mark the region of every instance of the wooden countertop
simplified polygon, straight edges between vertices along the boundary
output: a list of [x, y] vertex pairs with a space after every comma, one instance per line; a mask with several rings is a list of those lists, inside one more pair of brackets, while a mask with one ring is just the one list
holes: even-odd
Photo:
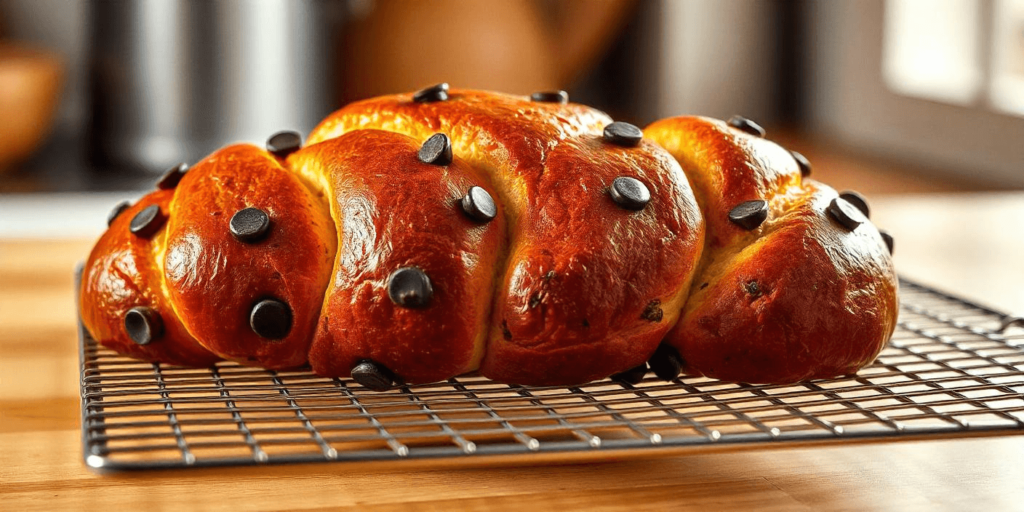
[[[0, 510], [146, 509], [305, 510], [339, 509], [412, 510], [630, 509], [635, 510], [843, 510], [1024, 509], [1024, 436], [824, 445], [708, 453], [681, 450], [635, 454], [616, 453], [572, 457], [474, 459], [469, 462], [407, 461], [396, 463], [350, 463], [168, 471], [102, 476], [90, 472], [81, 460], [77, 342], [71, 276], [73, 265], [88, 252], [92, 241], [0, 240]], [[873, 219], [896, 235], [897, 266], [903, 274], [1004, 310], [1024, 311], [1024, 273], [1018, 263], [1024, 251], [1024, 193], [875, 197]]]

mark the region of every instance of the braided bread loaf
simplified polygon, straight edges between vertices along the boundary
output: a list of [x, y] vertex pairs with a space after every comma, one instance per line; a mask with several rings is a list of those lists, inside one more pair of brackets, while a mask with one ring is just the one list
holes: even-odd
[[352, 377], [370, 389], [435, 381], [475, 371], [497, 381], [535, 385], [571, 385], [611, 376], [633, 382], [650, 369], [667, 380], [683, 372], [736, 381], [781, 383], [851, 374], [874, 359], [894, 330], [897, 313], [897, 282], [891, 260], [891, 240], [867, 222], [864, 202], [809, 180], [806, 160], [764, 139], [758, 126], [739, 117], [727, 123], [699, 117], [667, 118], [642, 131], [587, 107], [567, 103], [564, 93], [541, 93], [529, 99], [486, 92], [451, 91], [443, 84], [415, 93], [353, 103], [323, 120], [302, 148], [297, 134], [277, 134], [265, 150], [249, 145], [227, 146], [190, 168], [173, 168], [139, 203], [119, 206], [85, 265], [79, 306], [83, 323], [97, 341], [123, 354], [171, 364], [205, 366], [223, 358], [276, 370], [309, 364], [318, 375]]

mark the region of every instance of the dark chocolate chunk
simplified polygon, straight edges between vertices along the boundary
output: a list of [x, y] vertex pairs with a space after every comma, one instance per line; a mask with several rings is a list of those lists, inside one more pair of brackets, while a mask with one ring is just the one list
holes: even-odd
[[669, 345], [662, 343], [650, 358], [648, 362], [651, 370], [660, 378], [664, 380], [671, 380], [677, 377], [681, 373], [683, 364], [682, 359], [675, 348]]
[[742, 202], [729, 212], [729, 220], [747, 230], [752, 230], [757, 228], [767, 219], [768, 213], [768, 205], [767, 201], [760, 199]]
[[368, 389], [375, 391], [386, 391], [390, 389], [395, 385], [396, 379], [392, 372], [383, 365], [368, 359], [363, 359], [351, 371], [351, 378]]
[[603, 131], [604, 141], [614, 144], [627, 147], [632, 147], [638, 145], [643, 137], [643, 133], [637, 126], [624, 122], [613, 122], [605, 127]]
[[656, 299], [651, 301], [646, 305], [644, 310], [641, 315], [641, 318], [653, 322], [660, 322], [663, 318], [663, 311], [661, 307], [661, 301]]
[[445, 83], [440, 83], [418, 91], [413, 96], [413, 101], [422, 103], [440, 101], [444, 101], [448, 99], [449, 84]]
[[732, 127], [754, 136], [763, 138], [766, 134], [765, 130], [760, 125], [753, 121], [744, 117], [737, 115], [735, 115], [728, 120], [728, 125]]
[[533, 93], [530, 97], [531, 101], [538, 102], [543, 102], [564, 104], [568, 103], [569, 97], [567, 92], [562, 90], [556, 91], [546, 91]]
[[650, 193], [645, 184], [637, 179], [630, 177], [618, 177], [613, 182], [609, 191], [612, 198], [619, 206], [625, 209], [637, 211], [644, 209], [651, 199]]
[[129, 201], [121, 201], [112, 208], [108, 215], [107, 221], [108, 227], [114, 222], [119, 215], [129, 208], [130, 208], [131, 204]]
[[435, 133], [423, 143], [418, 152], [418, 157], [421, 162], [441, 166], [449, 165], [453, 159], [453, 155], [451, 142], [448, 136], [442, 133]]
[[433, 293], [432, 285], [428, 276], [420, 269], [413, 267], [405, 267], [394, 271], [388, 278], [388, 293], [391, 300], [398, 305], [409, 308], [425, 307], [430, 303]]
[[807, 177], [811, 175], [811, 171], [812, 169], [811, 164], [807, 158], [799, 152], [791, 150], [790, 153], [791, 155], [797, 163], [802, 176], [803, 177]]
[[266, 147], [267, 151], [279, 158], [285, 158], [290, 154], [301, 148], [302, 141], [300, 133], [292, 131], [282, 131], [273, 135], [267, 140]]
[[152, 308], [148, 307], [133, 307], [125, 314], [124, 321], [124, 327], [129, 337], [136, 343], [140, 345], [146, 345], [162, 337], [164, 331], [164, 327], [162, 319], [158, 312]]
[[491, 195], [484, 189], [478, 186], [472, 186], [461, 200], [460, 204], [466, 215], [475, 220], [482, 222], [487, 222], [494, 219], [497, 213], [496, 205]]
[[270, 228], [271, 222], [268, 214], [259, 208], [249, 207], [236, 212], [232, 217], [229, 224], [229, 229], [232, 235], [238, 240], [245, 243], [254, 243], [264, 238], [267, 234]]
[[611, 380], [619, 382], [633, 385], [637, 384], [643, 380], [648, 371], [648, 367], [647, 364], [643, 364], [620, 373], [615, 374], [611, 376]]
[[175, 188], [180, 181], [188, 171], [189, 167], [186, 163], [181, 163], [167, 170], [164, 175], [157, 181], [157, 188], [163, 190], [169, 190]]
[[833, 199], [827, 208], [827, 211], [830, 216], [850, 231], [854, 230], [861, 224], [868, 221], [862, 212], [849, 202], [842, 198], [838, 197]]
[[855, 191], [845, 191], [838, 195], [840, 198], [844, 199], [863, 213], [866, 218], [870, 218], [870, 211], [866, 199], [860, 194]]
[[894, 250], [894, 238], [888, 233], [884, 231], [879, 231], [880, 234], [887, 248], [891, 256]]
[[155, 234], [162, 226], [166, 220], [165, 216], [158, 205], [153, 204], [138, 212], [133, 218], [130, 223], [130, 231], [137, 236], [144, 238], [148, 238]]
[[290, 307], [285, 303], [279, 300], [271, 298], [259, 301], [253, 307], [250, 314], [250, 326], [257, 335], [270, 340], [278, 340], [287, 336], [292, 326], [292, 313]]
[[757, 281], [750, 281], [744, 284], [745, 292], [753, 298], [757, 298], [763, 295], [763, 293]]

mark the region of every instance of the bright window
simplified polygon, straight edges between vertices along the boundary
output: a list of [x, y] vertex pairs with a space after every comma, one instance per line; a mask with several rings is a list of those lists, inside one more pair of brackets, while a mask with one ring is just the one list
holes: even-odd
[[990, 91], [992, 105], [999, 110], [1018, 115], [1024, 115], [1024, 0], [997, 0], [993, 7], [992, 70], [992, 80]]
[[976, 101], [982, 88], [983, 75], [980, 51], [981, 47], [980, 34], [981, 9], [980, 0], [886, 0], [884, 18], [883, 75], [888, 87], [900, 94], [956, 104], [967, 105]]

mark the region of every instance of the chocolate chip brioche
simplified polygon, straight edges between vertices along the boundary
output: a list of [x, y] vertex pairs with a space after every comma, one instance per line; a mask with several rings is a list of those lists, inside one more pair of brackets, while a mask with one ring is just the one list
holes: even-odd
[[650, 367], [663, 379], [683, 372], [744, 382], [788, 382], [853, 373], [873, 360], [895, 328], [897, 284], [885, 238], [866, 219], [866, 204], [808, 179], [808, 162], [765, 139], [758, 125], [738, 117], [727, 123], [696, 117], [667, 119], [641, 130], [587, 107], [568, 103], [565, 93], [538, 93], [529, 98], [474, 91], [451, 91], [443, 84], [411, 94], [383, 97], [351, 104], [322, 121], [303, 147], [296, 133], [277, 134], [262, 148], [242, 144], [222, 149], [190, 168], [173, 168], [154, 191], [131, 207], [117, 209], [85, 265], [80, 300], [82, 322], [98, 342], [135, 358], [200, 367], [222, 358], [277, 370], [309, 364], [318, 375], [351, 377], [371, 389], [442, 380], [474, 371], [497, 381], [533, 385], [572, 385], [607, 377], [635, 383]]
[[728, 123], [704, 118], [686, 117], [659, 121], [648, 127], [644, 134], [670, 152], [686, 170], [705, 218], [707, 233], [702, 259], [681, 318], [665, 338], [664, 356], [652, 361], [652, 369], [666, 376], [682, 371], [733, 381], [781, 383], [851, 374], [873, 361], [895, 329], [897, 317], [897, 283], [886, 238], [868, 222], [866, 203], [856, 193], [837, 194], [834, 190], [809, 178], [810, 165], [805, 158], [764, 139], [764, 131], [746, 119], [734, 118]]

